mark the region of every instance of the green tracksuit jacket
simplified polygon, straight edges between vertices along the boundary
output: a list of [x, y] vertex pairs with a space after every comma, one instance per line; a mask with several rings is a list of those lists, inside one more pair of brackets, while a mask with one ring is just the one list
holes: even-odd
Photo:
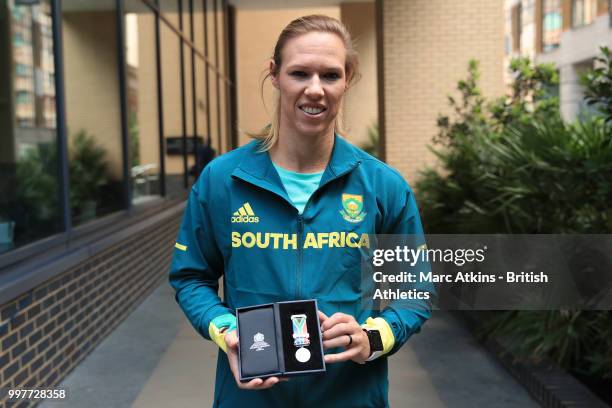
[[[288, 300], [316, 298], [320, 309], [329, 316], [336, 312], [350, 313], [361, 324], [369, 317], [382, 317], [391, 327], [395, 341], [392, 350], [384, 356], [362, 365], [350, 361], [328, 365], [325, 373], [295, 378], [261, 391], [242, 390], [237, 387], [228, 365], [226, 354], [220, 350], [217, 365], [214, 407], [387, 407], [388, 403], [387, 357], [397, 351], [430, 316], [430, 304], [423, 301], [414, 308], [394, 307], [393, 303], [381, 312], [362, 305], [360, 256], [367, 252], [368, 234], [423, 234], [413, 191], [397, 171], [355, 147], [336, 135], [331, 159], [322, 177], [319, 188], [313, 193], [302, 214], [293, 206], [267, 153], [259, 153], [256, 141], [221, 156], [208, 165], [192, 188], [178, 236], [169, 278], [176, 292], [176, 299], [194, 327], [203, 337], [210, 339], [208, 329], [212, 319], [244, 306]], [[224, 302], [218, 295], [218, 281], [222, 276], [224, 280]]]

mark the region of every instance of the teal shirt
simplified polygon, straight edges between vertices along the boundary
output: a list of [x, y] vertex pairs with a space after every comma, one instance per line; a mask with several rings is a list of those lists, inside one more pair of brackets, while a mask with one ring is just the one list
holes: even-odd
[[319, 186], [323, 173], [324, 172], [310, 173], [299, 173], [285, 169], [273, 163], [272, 163], [277, 171], [284, 187], [289, 197], [301, 215], [308, 200], [313, 193]]

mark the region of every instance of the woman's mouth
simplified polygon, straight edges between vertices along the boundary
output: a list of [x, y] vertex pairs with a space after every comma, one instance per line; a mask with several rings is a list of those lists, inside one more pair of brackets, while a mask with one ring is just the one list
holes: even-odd
[[316, 117], [320, 115], [325, 111], [326, 111], [326, 108], [322, 106], [308, 105], [301, 105], [303, 106], [299, 106], [299, 109], [309, 116], [312, 117]]

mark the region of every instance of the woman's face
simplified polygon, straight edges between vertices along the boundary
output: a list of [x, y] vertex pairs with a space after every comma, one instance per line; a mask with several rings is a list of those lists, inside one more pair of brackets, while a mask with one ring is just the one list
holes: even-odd
[[[281, 50], [282, 64], [276, 76], [272, 76], [272, 83], [280, 92], [280, 131], [293, 132], [297, 135], [310, 136], [316, 136], [333, 132], [336, 117], [339, 111], [342, 98], [347, 86], [345, 68], [346, 50], [341, 39], [335, 34], [320, 32], [312, 32], [290, 39]], [[275, 65], [271, 61], [270, 68], [273, 73]]]

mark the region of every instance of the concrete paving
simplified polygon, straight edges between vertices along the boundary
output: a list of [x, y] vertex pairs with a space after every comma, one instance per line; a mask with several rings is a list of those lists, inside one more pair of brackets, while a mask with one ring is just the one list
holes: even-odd
[[[59, 385], [68, 389], [68, 401], [44, 403], [41, 407], [117, 407], [210, 407], [212, 403], [217, 348], [213, 343], [201, 339], [189, 324], [175, 302], [172, 289], [165, 282], [150, 296]], [[478, 345], [467, 331], [447, 313], [437, 311], [420, 334], [416, 335], [397, 354], [390, 358], [390, 401], [392, 407], [471, 407], [478, 406], [501, 407], [538, 407], [537, 403], [526, 392], [505, 370]]]

